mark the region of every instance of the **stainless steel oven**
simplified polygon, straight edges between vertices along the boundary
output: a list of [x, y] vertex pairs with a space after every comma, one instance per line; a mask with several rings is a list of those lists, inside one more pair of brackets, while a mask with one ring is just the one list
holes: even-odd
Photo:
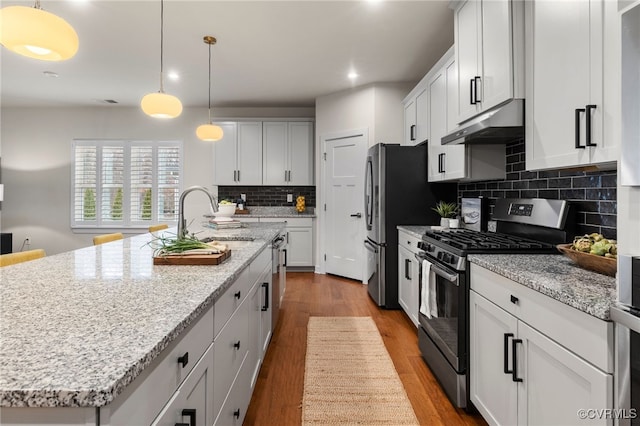
[[466, 380], [467, 352], [467, 335], [468, 289], [465, 271], [456, 270], [436, 258], [431, 257], [424, 250], [426, 245], [419, 243], [423, 251], [415, 255], [420, 264], [418, 277], [420, 301], [418, 338], [420, 350], [426, 362], [436, 375], [449, 398], [459, 407], [465, 407], [468, 397]]
[[616, 416], [619, 425], [624, 426], [630, 425], [635, 426], [640, 425], [640, 257], [625, 256], [621, 255], [619, 259], [618, 288], [618, 303], [611, 308], [611, 317], [616, 323], [616, 362], [615, 371], [617, 411]]

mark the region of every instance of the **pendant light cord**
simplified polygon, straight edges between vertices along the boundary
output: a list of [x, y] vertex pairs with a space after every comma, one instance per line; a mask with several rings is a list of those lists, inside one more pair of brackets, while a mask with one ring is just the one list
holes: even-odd
[[163, 80], [163, 37], [164, 15], [164, 2], [165, 1], [161, 0], [161, 27], [160, 42], [161, 46], [160, 59], [160, 93], [164, 93]]
[[208, 104], [209, 124], [212, 124], [211, 117], [211, 44], [209, 44], [209, 70], [208, 75], [209, 83]]

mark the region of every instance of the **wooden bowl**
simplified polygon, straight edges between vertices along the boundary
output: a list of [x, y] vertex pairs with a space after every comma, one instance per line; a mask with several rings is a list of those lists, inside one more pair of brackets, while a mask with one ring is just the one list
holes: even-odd
[[572, 244], [561, 244], [557, 246], [558, 250], [568, 257], [579, 266], [585, 269], [611, 276], [615, 276], [617, 271], [617, 259], [613, 258], [609, 258], [588, 253], [578, 251], [571, 248]]

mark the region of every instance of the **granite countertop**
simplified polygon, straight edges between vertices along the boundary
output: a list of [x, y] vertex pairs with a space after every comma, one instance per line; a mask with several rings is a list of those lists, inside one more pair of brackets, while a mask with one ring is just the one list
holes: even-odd
[[233, 248], [231, 257], [219, 266], [171, 266], [153, 265], [151, 247], [147, 244], [153, 237], [148, 234], [59, 254], [28, 262], [0, 268], [0, 360], [0, 407], [99, 407], [110, 403], [129, 384], [192, 322], [211, 306], [284, 226], [284, 224], [256, 224], [237, 230], [216, 231], [202, 228], [197, 234], [201, 238], [211, 236], [221, 240], [252, 236], [253, 240]]
[[256, 206], [248, 206], [249, 214], [244, 214], [234, 215], [234, 218], [256, 218], [264, 217], [287, 218], [301, 217], [302, 218], [309, 217], [314, 218], [316, 216], [314, 207], [307, 207], [304, 213], [298, 213], [294, 207], [286, 207], [288, 206], [280, 207]]
[[490, 255], [469, 255], [469, 261], [483, 267], [548, 296], [558, 301], [587, 313], [602, 320], [610, 320], [610, 308], [616, 297], [616, 282], [615, 278], [586, 270], [576, 265], [567, 257], [560, 255], [523, 255], [511, 254], [501, 255], [494, 254]]
[[422, 238], [422, 237], [426, 231], [426, 230], [431, 228], [431, 226], [427, 226], [407, 225], [396, 226], [398, 230], [402, 230], [408, 233], [417, 238]]

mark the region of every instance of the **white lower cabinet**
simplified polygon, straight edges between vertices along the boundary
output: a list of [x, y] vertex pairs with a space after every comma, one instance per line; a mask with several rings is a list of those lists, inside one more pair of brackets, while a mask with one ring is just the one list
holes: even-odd
[[[470, 292], [470, 386], [471, 401], [490, 425], [565, 425], [594, 424], [609, 425], [613, 422], [607, 418], [586, 420], [579, 417], [579, 409], [612, 409], [613, 403], [612, 352], [603, 357], [588, 352], [588, 346], [596, 344], [606, 350], [612, 341], [612, 325], [569, 307], [535, 292], [496, 274], [472, 265], [470, 281], [472, 288]], [[549, 306], [537, 296], [548, 299]], [[596, 366], [584, 358], [591, 357]]]
[[306, 270], [314, 267], [314, 258], [313, 254], [314, 240], [314, 227], [313, 218], [309, 217], [293, 218], [277, 218], [261, 217], [259, 222], [286, 222], [286, 232], [287, 244], [285, 264], [288, 267]]
[[399, 304], [416, 327], [418, 327], [419, 293], [419, 270], [420, 266], [415, 256], [418, 251], [417, 244], [420, 240], [414, 236], [399, 229], [398, 234], [398, 294]]
[[173, 397], [152, 424], [154, 426], [173, 426], [180, 423], [203, 425], [210, 425], [213, 421], [213, 404], [214, 400], [213, 395], [213, 373], [214, 369], [213, 356], [213, 344], [211, 344], [208, 349], [185, 380]]

